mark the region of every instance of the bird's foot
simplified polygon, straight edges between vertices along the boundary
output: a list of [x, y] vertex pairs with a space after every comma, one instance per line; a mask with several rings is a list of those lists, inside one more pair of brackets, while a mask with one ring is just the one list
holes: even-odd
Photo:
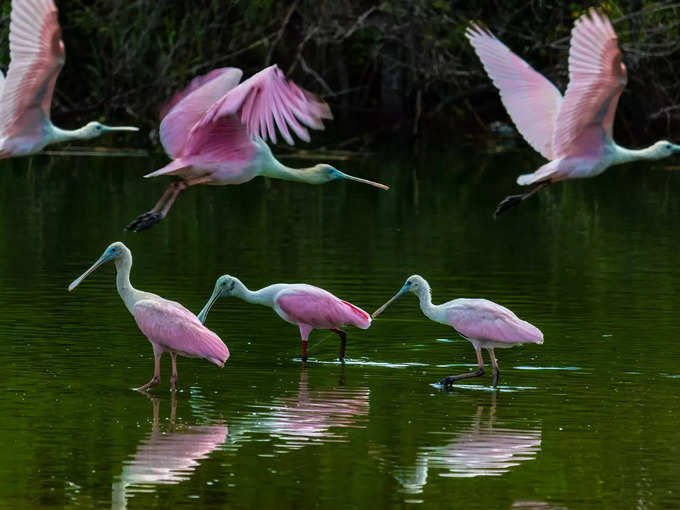
[[170, 380], [171, 386], [170, 391], [175, 392], [177, 389], [177, 383], [178, 377], [174, 375], [172, 375]]
[[143, 392], [154, 386], [158, 385], [160, 382], [160, 377], [158, 377], [154, 376], [148, 383], [140, 387], [134, 389], [137, 391]]
[[449, 386], [453, 384], [457, 379], [453, 376], [448, 376], [440, 381], [439, 384], [442, 386]]
[[160, 212], [153, 211], [149, 211], [140, 215], [130, 222], [125, 228], [127, 230], [138, 232], [146, 230], [152, 227], [158, 223], [163, 219], [164, 215]]
[[498, 205], [494, 213], [494, 218], [506, 211], [515, 207], [524, 200], [525, 196], [523, 193], [519, 195], [512, 195], [508, 196], [501, 201]]

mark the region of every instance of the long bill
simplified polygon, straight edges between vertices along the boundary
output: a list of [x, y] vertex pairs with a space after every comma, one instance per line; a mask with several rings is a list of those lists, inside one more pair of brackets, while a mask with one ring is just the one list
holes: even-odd
[[398, 298], [402, 295], [407, 292], [408, 288], [404, 286], [391, 298], [384, 304], [374, 312], [373, 311], [372, 318], [376, 317], [380, 314], [392, 303]]
[[215, 290], [206, 304], [201, 311], [197, 316], [200, 322], [204, 325], [208, 313], [216, 301], [220, 296], [219, 290], [215, 288]]
[[102, 255], [93, 265], [80, 276], [73, 281], [68, 287], [69, 292], [76, 288], [82, 281], [99, 267], [109, 261], [110, 259]]
[[380, 183], [360, 178], [340, 172], [338, 172], [342, 177], [344, 179], [351, 180], [357, 182], [366, 184], [385, 190], [389, 190], [389, 187]]
[[112, 126], [102, 125], [102, 131], [131, 131], [135, 132], [139, 131], [139, 127], [127, 126]]

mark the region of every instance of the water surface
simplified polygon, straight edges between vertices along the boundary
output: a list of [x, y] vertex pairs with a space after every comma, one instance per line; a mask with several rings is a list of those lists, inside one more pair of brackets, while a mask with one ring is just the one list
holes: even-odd
[[[554, 186], [495, 222], [491, 213], [504, 194], [516, 192], [515, 176], [541, 163], [533, 154], [518, 151], [484, 155], [473, 147], [453, 153], [426, 146], [420, 159], [396, 152], [336, 163], [341, 170], [392, 185], [389, 193], [347, 182], [317, 187], [259, 179], [238, 187], [197, 187], [182, 193], [167, 220], [143, 234], [123, 233], [123, 225], [155, 203], [168, 181], [140, 179], [144, 173], [163, 164], [162, 158], [38, 156], [2, 162], [0, 178], [0, 386], [0, 508], [400, 508], [419, 505], [430, 508], [671, 508], [680, 506], [679, 436], [680, 272], [678, 268], [680, 175], [659, 166], [631, 165], [611, 170], [597, 179]], [[232, 355], [223, 371], [202, 360], [179, 359], [179, 393], [168, 392], [169, 359], [163, 358], [163, 382], [147, 396], [130, 390], [151, 378], [153, 353], [115, 291], [113, 265], [100, 269], [71, 294], [65, 289], [114, 240], [123, 240], [134, 254], [132, 281], [136, 286], [201, 310], [219, 274], [230, 273], [254, 289], [275, 282], [305, 282], [321, 286], [371, 312], [395, 293], [409, 274], [420, 273], [431, 282], [435, 303], [458, 297], [485, 297], [505, 305], [543, 330], [546, 344], [497, 351], [501, 369], [500, 389], [492, 391], [490, 374], [445, 391], [431, 386], [443, 377], [474, 368], [474, 349], [450, 329], [424, 319], [413, 296], [402, 297], [366, 330], [349, 330], [346, 364], [337, 364], [338, 336], [322, 330], [312, 333], [307, 366], [301, 364], [299, 333], [269, 310], [232, 299], [219, 300], [207, 322], [227, 343]]]

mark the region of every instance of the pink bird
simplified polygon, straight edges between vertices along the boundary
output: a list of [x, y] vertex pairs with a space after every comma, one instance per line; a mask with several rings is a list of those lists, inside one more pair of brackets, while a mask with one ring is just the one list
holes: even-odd
[[194, 79], [187, 88], [176, 94], [161, 111], [160, 140], [167, 153], [174, 161], [144, 177], [153, 177], [163, 175], [177, 176], [182, 179], [170, 185], [152, 210], [137, 217], [125, 228], [135, 231], [147, 230], [165, 217], [180, 192], [187, 187], [199, 184], [222, 185], [246, 183], [259, 175], [274, 178], [316, 184], [322, 184], [339, 179], [352, 180], [387, 190], [387, 186], [346, 174], [327, 164], [318, 164], [310, 168], [300, 169], [289, 168], [277, 160], [266, 143], [266, 139], [276, 142], [276, 127], [288, 144], [293, 145], [292, 130], [304, 141], [310, 140], [307, 128], [323, 129], [323, 120], [332, 118], [328, 105], [309, 92], [288, 81], [276, 65], [272, 65], [239, 84], [243, 72], [235, 68], [218, 69]]
[[0, 159], [37, 153], [49, 144], [78, 139], [92, 139], [107, 131], [138, 131], [137, 127], [111, 127], [92, 121], [78, 130], [63, 130], [53, 125], [50, 119], [50, 108], [56, 80], [65, 60], [65, 51], [57, 16], [57, 10], [52, 0], [12, 0], [10, 27], [10, 63], [6, 79], [0, 74]]
[[449, 385], [458, 380], [484, 375], [484, 365], [481, 349], [487, 349], [493, 369], [493, 387], [498, 386], [499, 368], [494, 352], [494, 348], [508, 348], [526, 343], [543, 344], [543, 333], [530, 323], [520, 319], [510, 310], [489, 300], [460, 298], [438, 305], [432, 303], [430, 286], [424, 278], [418, 275], [413, 275], [408, 278], [400, 290], [388, 301], [372, 314], [373, 319], [380, 314], [396, 299], [407, 292], [413, 292], [419, 299], [421, 310], [431, 320], [453, 327], [461, 336], [471, 342], [477, 354], [478, 370], [463, 374], [446, 377], [439, 384]]
[[222, 368], [230, 355], [227, 347], [217, 335], [205, 327], [196, 316], [179, 303], [167, 300], [157, 295], [135, 289], [131, 284], [129, 278], [132, 262], [131, 251], [121, 242], [115, 242], [108, 246], [99, 259], [84, 273], [68, 286], [70, 292], [81, 283], [88, 275], [107, 262], [114, 261], [117, 273], [116, 282], [118, 292], [128, 310], [134, 317], [139, 328], [151, 343], [155, 356], [153, 377], [147, 384], [135, 389], [144, 391], [160, 383], [160, 359], [164, 352], [170, 352], [172, 363], [171, 387], [174, 391], [178, 379], [176, 361], [177, 354], [187, 357], [202, 357]]
[[529, 144], [549, 161], [533, 173], [520, 175], [517, 180], [518, 185], [539, 184], [525, 194], [508, 196], [498, 205], [495, 214], [499, 214], [513, 207], [551, 183], [568, 179], [593, 177], [602, 173], [610, 166], [638, 160], [658, 160], [680, 152], [680, 147], [662, 139], [646, 149], [632, 150], [617, 145], [612, 138], [612, 128], [618, 100], [627, 82], [627, 72], [613, 27], [605, 13], [593, 9], [576, 20], [572, 33], [569, 54], [569, 82], [564, 98], [554, 85], [511, 51], [489, 31], [474, 23], [467, 29], [466, 34], [494, 84], [499, 90], [503, 104], [520, 132]]
[[238, 278], [228, 275], [222, 275], [217, 281], [212, 295], [198, 316], [199, 320], [204, 323], [210, 309], [219, 297], [228, 296], [237, 297], [247, 302], [271, 307], [284, 320], [299, 327], [302, 343], [302, 360], [307, 361], [307, 341], [312, 329], [328, 329], [339, 335], [341, 343], [339, 359], [343, 361], [345, 356], [346, 334], [342, 329], [345, 325], [351, 325], [365, 330], [371, 325], [371, 318], [368, 313], [354, 305], [337, 297], [325, 290], [308, 284], [274, 284], [252, 292]]

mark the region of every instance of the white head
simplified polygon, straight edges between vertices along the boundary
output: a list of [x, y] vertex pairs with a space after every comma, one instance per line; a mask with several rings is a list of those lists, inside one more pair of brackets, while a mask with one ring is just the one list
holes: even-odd
[[394, 301], [399, 297], [407, 292], [411, 292], [420, 297], [421, 295], [430, 293], [430, 287], [427, 281], [421, 275], [413, 275], [408, 277], [401, 289], [389, 300], [372, 314], [373, 319], [374, 318], [381, 313]]
[[108, 262], [117, 260], [127, 255], [131, 257], [130, 250], [121, 242], [115, 242], [110, 244], [97, 261], [86, 271], [69, 285], [68, 290], [71, 291], [81, 283], [82, 281], [99, 267]]
[[218, 278], [215, 285], [213, 293], [204, 307], [198, 315], [199, 320], [204, 324], [209, 311], [219, 297], [225, 297], [235, 295], [244, 288], [243, 284], [238, 278], [225, 274]]
[[327, 164], [318, 164], [313, 167], [305, 171], [307, 178], [307, 182], [314, 184], [323, 184], [335, 180], [349, 180], [366, 184], [385, 190], [389, 190], [388, 186], [375, 182], [346, 174]]
[[674, 154], [680, 153], [680, 145], [676, 145], [670, 142], [665, 140], [661, 140], [652, 145], [649, 150], [652, 159], [661, 159], [666, 158]]
[[115, 131], [131, 131], [135, 132], [140, 130], [137, 127], [125, 126], [114, 127], [105, 125], [95, 121], [91, 121], [79, 130], [81, 135], [80, 137], [84, 139], [90, 139], [98, 137], [106, 132]]

